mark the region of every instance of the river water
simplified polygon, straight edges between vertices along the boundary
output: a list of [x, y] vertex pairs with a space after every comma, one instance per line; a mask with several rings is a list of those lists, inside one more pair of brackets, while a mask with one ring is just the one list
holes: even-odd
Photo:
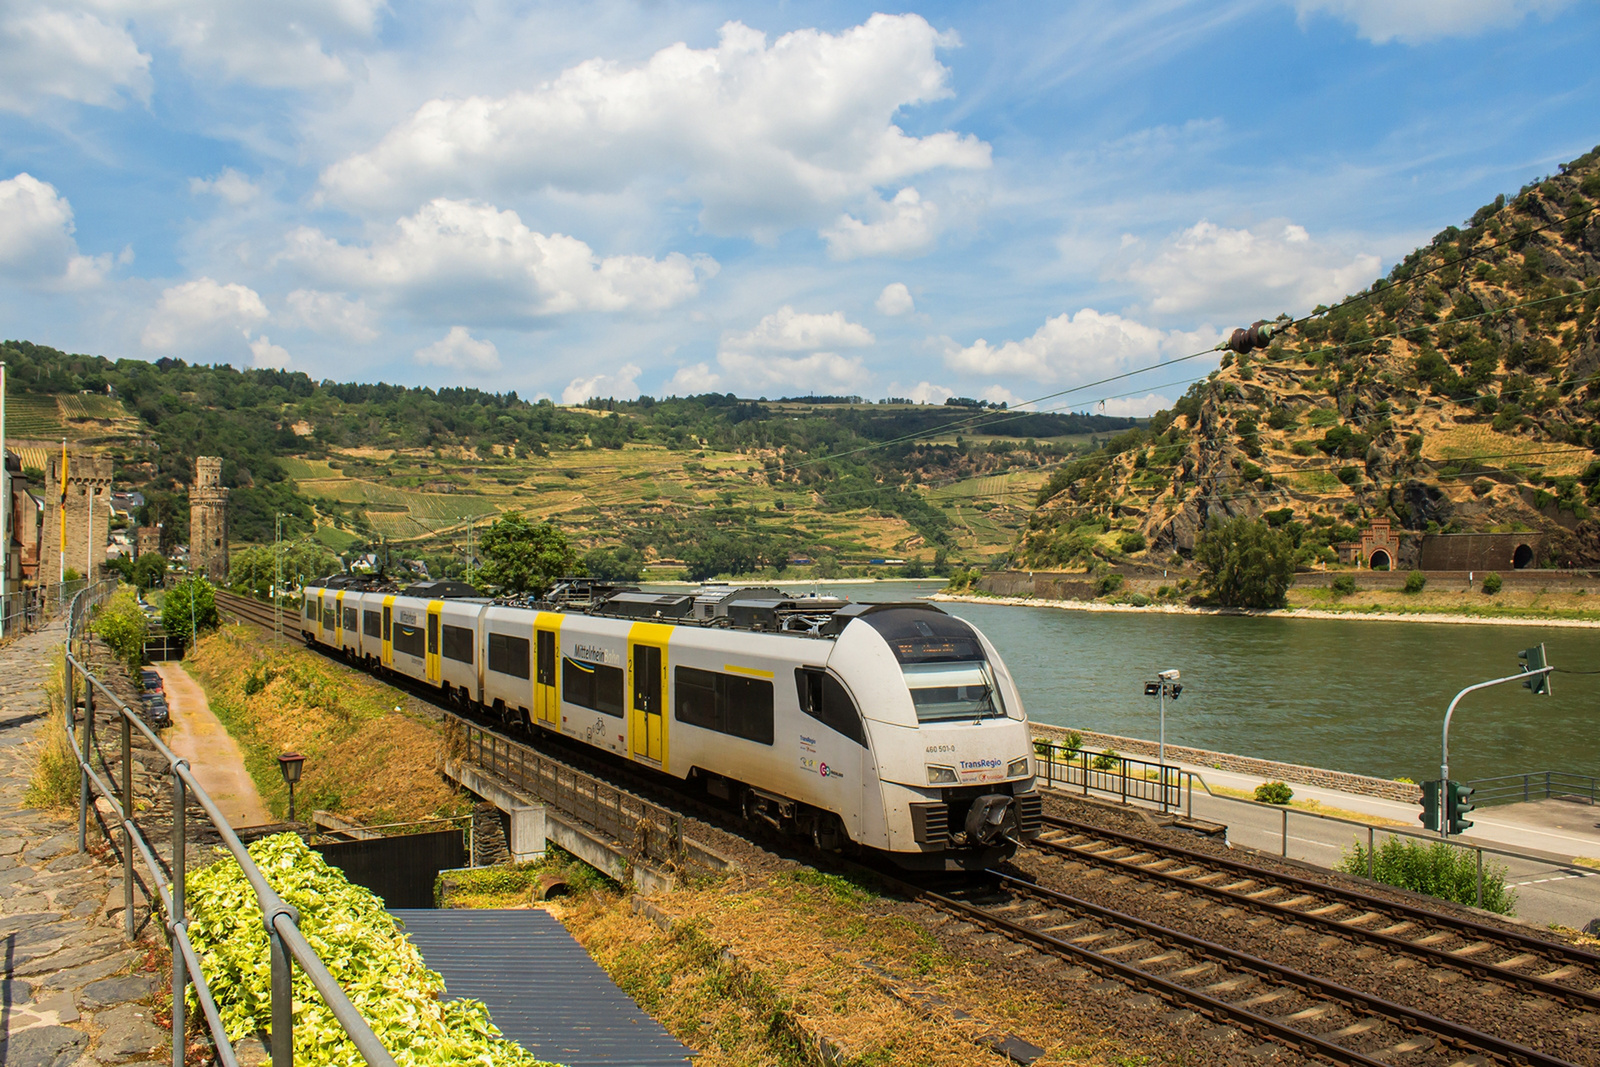
[[[1388, 777], [1437, 778], [1442, 720], [1449, 701], [1464, 686], [1518, 671], [1517, 652], [1543, 641], [1551, 663], [1575, 670], [1600, 671], [1600, 629], [1243, 617], [1131, 612], [1099, 612], [947, 602], [942, 607], [976, 625], [994, 642], [1017, 681], [1032, 720], [1152, 740], [1158, 733], [1158, 700], [1143, 695], [1143, 684], [1162, 668], [1181, 669], [1183, 694], [1167, 706], [1167, 740], [1172, 743]], [[1451, 777], [1465, 779], [1549, 769], [1600, 776], [1600, 676], [1555, 675], [1551, 696], [1534, 696], [1515, 682], [1466, 696], [1456, 710], [1451, 729]], [[942, 583], [889, 582], [871, 585], [841, 585], [831, 590], [858, 600], [906, 599], [938, 591]]]

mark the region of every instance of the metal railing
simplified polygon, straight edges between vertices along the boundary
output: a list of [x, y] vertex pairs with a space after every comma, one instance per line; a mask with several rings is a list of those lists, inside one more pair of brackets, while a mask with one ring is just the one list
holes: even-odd
[[1474, 789], [1473, 801], [1478, 806], [1555, 798], [1584, 802], [1594, 806], [1600, 793], [1600, 782], [1595, 777], [1562, 771], [1538, 771], [1468, 781], [1466, 784]]
[[446, 728], [450, 751], [498, 775], [522, 790], [544, 799], [562, 811], [634, 850], [639, 857], [671, 863], [683, 855], [683, 817], [548, 757], [527, 746], [459, 718], [447, 717]]
[[[298, 928], [298, 912], [272, 889], [218, 807], [191, 772], [187, 761], [173, 753], [145, 723], [86, 667], [75, 648], [87, 642], [82, 631], [90, 611], [114, 591], [116, 581], [105, 581], [74, 596], [68, 614], [63, 684], [64, 728], [77, 757], [81, 777], [78, 819], [78, 851], [86, 851], [91, 788], [106, 801], [122, 834], [121, 846], [125, 933], [130, 941], [136, 939], [134, 857], [136, 852], [158, 891], [152, 895], [145, 880], [146, 897], [161, 906], [172, 956], [172, 1067], [184, 1067], [187, 990], [192, 986], [223, 1067], [238, 1067], [238, 1059], [227, 1035], [188, 932], [185, 885], [188, 798], [193, 796], [245, 874], [261, 909], [269, 943], [271, 982], [271, 1060], [273, 1067], [293, 1067], [293, 965], [299, 964], [369, 1067], [395, 1067], [395, 1063]], [[164, 868], [137, 824], [132, 775], [132, 731], [138, 729], [167, 764], [172, 783], [171, 868]], [[113, 705], [120, 728], [121, 760], [120, 790], [112, 788], [93, 768], [96, 693]], [[81, 678], [84, 699], [79, 720], [75, 689]]]
[[1187, 816], [1192, 816], [1193, 772], [1175, 766], [1104, 753], [1092, 753], [1086, 750], [1064, 750], [1052, 746], [1045, 750], [1036, 749], [1037, 772], [1051, 785], [1069, 788], [1080, 788], [1085, 796], [1095, 792], [1118, 796], [1122, 803], [1139, 799], [1158, 805], [1165, 811], [1185, 810]]
[[76, 579], [62, 584], [53, 584], [8, 590], [0, 605], [0, 641], [20, 636], [41, 628], [57, 615], [70, 598], [85, 588], [86, 580]]

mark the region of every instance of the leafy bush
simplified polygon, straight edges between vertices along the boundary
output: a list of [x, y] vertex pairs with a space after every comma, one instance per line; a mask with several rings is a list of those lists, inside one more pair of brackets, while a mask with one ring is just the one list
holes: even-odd
[[1150, 597], [1141, 593], [1136, 593], [1128, 597], [1128, 603], [1133, 606], [1142, 608], [1150, 605], [1152, 601]]
[[1330, 587], [1337, 596], [1347, 596], [1356, 592], [1356, 581], [1354, 575], [1345, 574], [1334, 577]]
[[[249, 852], [273, 888], [300, 913], [300, 929], [382, 1043], [402, 1067], [472, 1063], [488, 1067], [533, 1067], [541, 1061], [500, 1036], [481, 1001], [444, 999], [443, 980], [427, 966], [375, 894], [349, 883], [341, 871], [329, 866], [294, 834], [280, 834], [251, 844]], [[189, 929], [230, 1039], [236, 1040], [271, 1027], [271, 1001], [267, 935], [256, 897], [237, 862], [228, 856], [189, 876]], [[300, 1064], [360, 1067], [362, 1059], [302, 970], [294, 969], [294, 1058]]]
[[1264, 782], [1257, 786], [1254, 792], [1254, 797], [1257, 802], [1279, 805], [1287, 805], [1291, 800], [1293, 795], [1292, 790], [1287, 784], [1281, 781]]
[[1407, 576], [1404, 587], [1404, 592], [1408, 594], [1418, 594], [1424, 590], [1426, 583], [1426, 576], [1420, 570], [1412, 570]]
[[1112, 573], [1101, 576], [1095, 583], [1095, 596], [1100, 597], [1108, 596], [1121, 588], [1124, 583], [1124, 578], [1121, 574]]
[[1503, 580], [1496, 572], [1490, 572], [1484, 576], [1481, 586], [1483, 593], [1489, 595], [1495, 595], [1500, 592], [1503, 586]]
[[1348, 465], [1340, 468], [1337, 473], [1337, 477], [1340, 482], [1348, 486], [1353, 486], [1361, 480], [1361, 474], [1358, 468]]
[[204, 577], [194, 576], [169, 588], [163, 597], [161, 614], [163, 626], [168, 634], [181, 640], [186, 648], [192, 646], [196, 632], [216, 628], [218, 620], [213, 587]]
[[102, 639], [132, 676], [136, 677], [143, 663], [144, 645], [147, 629], [147, 621], [132, 588], [122, 587], [101, 606], [91, 624], [91, 630]]
[[1252, 608], [1282, 607], [1294, 574], [1295, 550], [1292, 538], [1285, 530], [1271, 528], [1266, 522], [1239, 516], [1224, 523], [1215, 521], [1205, 529], [1196, 545], [1195, 558], [1209, 587], [1223, 605]]
[[[1425, 845], [1417, 841], [1391, 837], [1378, 846], [1371, 858], [1374, 878], [1383, 883], [1466, 905], [1477, 905], [1477, 881], [1476, 858], [1469, 850], [1438, 842]], [[1483, 869], [1483, 907], [1498, 914], [1513, 915], [1518, 894], [1506, 886], [1507, 867], [1486, 862]], [[1369, 859], [1367, 850], [1359, 840], [1343, 856], [1339, 869], [1347, 873], [1366, 877]]]
[[1116, 770], [1120, 765], [1121, 756], [1114, 749], [1106, 749], [1095, 757], [1092, 762], [1092, 766], [1097, 770], [1106, 771]]
[[1147, 547], [1147, 541], [1145, 535], [1139, 531], [1128, 531], [1121, 534], [1118, 539], [1118, 547], [1125, 553], [1131, 554], [1142, 551]]

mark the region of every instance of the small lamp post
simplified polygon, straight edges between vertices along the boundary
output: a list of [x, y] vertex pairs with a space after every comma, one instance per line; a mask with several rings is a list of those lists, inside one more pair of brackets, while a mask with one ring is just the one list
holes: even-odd
[[1168, 697], [1174, 700], [1178, 698], [1183, 688], [1179, 681], [1181, 673], [1176, 668], [1158, 672], [1158, 680], [1145, 683], [1144, 692], [1147, 696], [1158, 696], [1160, 700], [1160, 716], [1158, 760], [1161, 783], [1161, 810], [1166, 811], [1165, 770], [1165, 702]]
[[298, 753], [282, 753], [278, 759], [281, 774], [289, 790], [288, 822], [295, 822], [295, 784], [300, 780], [304, 756]]

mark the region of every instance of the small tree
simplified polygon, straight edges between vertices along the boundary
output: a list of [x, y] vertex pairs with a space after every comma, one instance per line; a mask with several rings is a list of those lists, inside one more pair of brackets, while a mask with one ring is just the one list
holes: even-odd
[[1295, 549], [1290, 535], [1285, 531], [1272, 529], [1267, 523], [1238, 515], [1224, 523], [1213, 519], [1196, 544], [1195, 555], [1205, 581], [1215, 597], [1224, 605], [1251, 608], [1274, 608], [1283, 606], [1294, 574]]
[[565, 533], [550, 523], [533, 524], [521, 512], [510, 512], [489, 526], [480, 539], [480, 554], [485, 560], [477, 575], [483, 582], [497, 586], [506, 595], [542, 594], [558, 577], [586, 575], [583, 564]]
[[1408, 594], [1418, 594], [1424, 590], [1426, 583], [1426, 577], [1421, 571], [1413, 570], [1407, 576], [1404, 587], [1404, 592]]
[[164, 581], [168, 568], [168, 562], [164, 556], [157, 552], [149, 552], [137, 558], [132, 567], [132, 579], [140, 590], [148, 590], [158, 587]]
[[1484, 576], [1481, 587], [1484, 594], [1491, 595], [1495, 595], [1503, 588], [1503, 580], [1499, 574], [1492, 571]]
[[191, 576], [181, 582], [176, 583], [167, 590], [162, 601], [162, 622], [167, 634], [177, 636], [187, 647], [192, 645], [197, 632], [216, 628], [219, 622], [214, 597], [214, 589], [210, 582], [199, 576]]
[[99, 609], [91, 625], [92, 631], [103, 640], [131, 675], [136, 675], [143, 662], [144, 643], [147, 630], [147, 621], [132, 589], [123, 586]]

